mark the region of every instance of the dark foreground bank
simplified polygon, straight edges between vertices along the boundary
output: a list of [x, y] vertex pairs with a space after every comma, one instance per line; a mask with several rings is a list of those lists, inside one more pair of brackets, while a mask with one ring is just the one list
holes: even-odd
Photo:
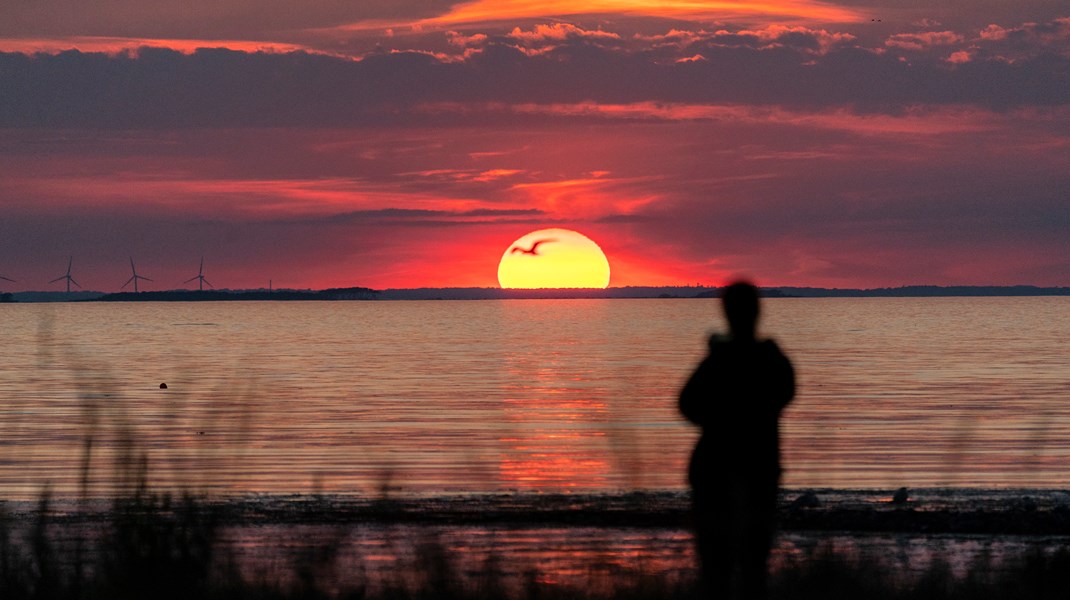
[[[197, 500], [200, 506], [211, 511], [224, 525], [259, 526], [283, 524], [338, 525], [381, 524], [501, 526], [570, 526], [686, 529], [689, 525], [689, 497], [686, 492], [662, 491], [601, 494], [514, 493], [432, 496], [369, 497], [346, 495], [260, 495]], [[925, 488], [914, 490], [858, 490], [822, 489], [782, 491], [778, 505], [779, 528], [784, 531], [859, 532], [978, 535], [1070, 535], [1070, 491], [1045, 489], [1000, 489]], [[113, 509], [110, 501], [83, 502], [52, 501], [53, 518], [67, 522], [108, 520]], [[8, 514], [26, 520], [38, 511], [35, 503], [6, 503]]]
[[[675, 493], [627, 494], [607, 496], [498, 495], [473, 497], [378, 499], [343, 497], [275, 496], [209, 501], [154, 494], [142, 490], [118, 502], [42, 501], [35, 505], [6, 503], [0, 521], [0, 598], [564, 598], [678, 598], [694, 594], [696, 580], [686, 523], [686, 495]], [[921, 490], [900, 498], [880, 492], [816, 490], [787, 493], [780, 502], [785, 527], [771, 564], [774, 598], [797, 599], [841, 597], [894, 598], [1063, 598], [1070, 587], [1070, 539], [1044, 527], [1062, 527], [1064, 493], [1056, 491]]]

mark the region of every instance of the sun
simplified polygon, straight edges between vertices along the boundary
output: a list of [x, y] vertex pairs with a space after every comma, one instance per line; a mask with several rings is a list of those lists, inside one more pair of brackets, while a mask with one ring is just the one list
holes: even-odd
[[605, 288], [609, 286], [610, 268], [606, 256], [598, 245], [588, 237], [571, 230], [555, 228], [534, 231], [519, 238], [508, 247], [502, 257], [498, 269], [498, 279], [501, 287], [509, 289], [555, 288]]

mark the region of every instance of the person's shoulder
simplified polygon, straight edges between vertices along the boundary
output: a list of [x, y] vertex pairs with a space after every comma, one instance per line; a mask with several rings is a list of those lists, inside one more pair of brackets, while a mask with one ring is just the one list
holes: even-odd
[[759, 345], [761, 354], [764, 360], [785, 364], [790, 366], [791, 362], [787, 355], [782, 351], [774, 339], [764, 339]]
[[732, 339], [730, 335], [726, 333], [716, 332], [711, 334], [708, 340], [709, 345], [722, 344], [729, 343]]
[[730, 335], [723, 333], [712, 333], [708, 340], [708, 346], [711, 352], [711, 353], [722, 350], [730, 345], [732, 341], [732, 339]]
[[765, 352], [772, 354], [783, 354], [779, 346], [775, 340], [771, 338], [764, 338], [759, 343], [759, 347]]

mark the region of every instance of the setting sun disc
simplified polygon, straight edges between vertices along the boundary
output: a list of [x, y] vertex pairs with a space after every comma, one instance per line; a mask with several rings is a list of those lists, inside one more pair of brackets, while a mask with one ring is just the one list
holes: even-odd
[[561, 288], [608, 288], [610, 277], [610, 267], [605, 254], [593, 240], [573, 230], [554, 228], [534, 231], [521, 237], [508, 247], [503, 255], [498, 268], [498, 278], [500, 287], [510, 289]]

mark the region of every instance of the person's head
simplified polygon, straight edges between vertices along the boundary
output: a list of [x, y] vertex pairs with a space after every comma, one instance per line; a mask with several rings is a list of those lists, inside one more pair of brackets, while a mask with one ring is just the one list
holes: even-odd
[[746, 281], [737, 281], [724, 288], [721, 295], [724, 312], [733, 336], [739, 338], [753, 338], [756, 334], [756, 327], [759, 315], [759, 292], [757, 287]]

